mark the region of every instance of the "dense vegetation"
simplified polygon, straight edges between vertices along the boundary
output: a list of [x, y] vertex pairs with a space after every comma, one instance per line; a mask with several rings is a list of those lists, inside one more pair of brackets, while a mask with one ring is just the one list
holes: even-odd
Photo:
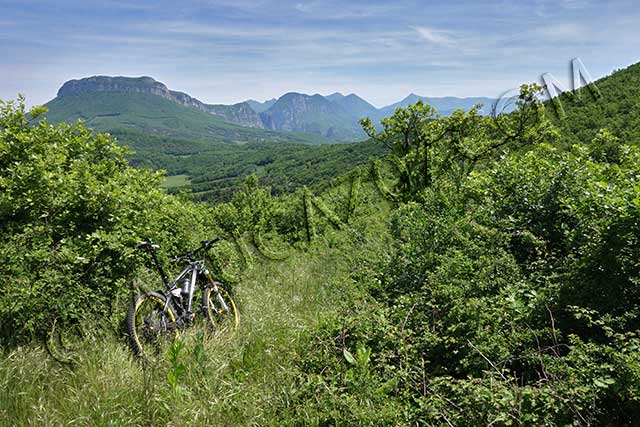
[[0, 322], [5, 342], [19, 342], [32, 337], [42, 337], [56, 318], [63, 322], [76, 322], [88, 315], [110, 313], [117, 296], [128, 293], [126, 281], [135, 275], [137, 260], [131, 245], [142, 238], [154, 238], [174, 249], [188, 245], [191, 234], [185, 235], [188, 229], [205, 233], [209, 228], [205, 218], [206, 206], [189, 203], [167, 195], [158, 188], [163, 176], [150, 171], [131, 168], [125, 160], [126, 149], [118, 146], [109, 136], [95, 133], [79, 124], [53, 126], [43, 122], [31, 125], [44, 111], [36, 107], [27, 116], [23, 104], [7, 103], [0, 109], [0, 227], [3, 237], [0, 265], [1, 276], [9, 279], [3, 285], [0, 297]]
[[640, 105], [638, 101], [640, 97], [640, 62], [627, 68], [615, 71], [612, 75], [596, 81], [594, 86], [586, 86], [573, 93], [569, 92], [560, 95], [559, 99], [562, 113], [551, 105], [548, 106], [548, 116], [563, 130], [567, 144], [584, 143], [592, 140], [601, 129], [605, 128], [614, 136], [627, 143], [636, 144], [640, 136]]
[[175, 183], [169, 181], [167, 187], [175, 191], [189, 191], [195, 200], [215, 202], [228, 201], [249, 174], [257, 174], [261, 185], [269, 186], [274, 194], [290, 193], [305, 185], [324, 188], [331, 184], [331, 180], [366, 162], [372, 157], [381, 157], [388, 151], [384, 145], [371, 141], [357, 143], [312, 145], [272, 142], [250, 143], [241, 145], [219, 144], [151, 135], [130, 131], [121, 130], [111, 132], [119, 144], [129, 146], [134, 152], [130, 158], [133, 166], [167, 171], [169, 175], [185, 175], [188, 179]]
[[[640, 186], [640, 150], [635, 135], [616, 129], [589, 129], [590, 139], [576, 141], [549, 120], [535, 85], [522, 87], [517, 111], [495, 118], [482, 116], [474, 109], [438, 119], [431, 107], [419, 102], [384, 120], [380, 131], [364, 120], [364, 131], [393, 153], [387, 163], [355, 169], [314, 198], [307, 189], [276, 197], [252, 174], [229, 202], [211, 207], [158, 191], [159, 176], [127, 166], [123, 152], [108, 136], [92, 134], [81, 126], [30, 125], [22, 107], [5, 104], [0, 115], [0, 210], [7, 249], [0, 260], [2, 275], [11, 279], [0, 295], [4, 356], [0, 369], [0, 420], [8, 424], [63, 423], [182, 425], [222, 424], [237, 425], [633, 425], [640, 413]], [[231, 241], [245, 241], [238, 259], [226, 245], [216, 251], [216, 267], [225, 278], [242, 281], [235, 287], [246, 324], [231, 342], [193, 332], [170, 346], [168, 357], [137, 364], [126, 350], [116, 319], [123, 317], [129, 293], [152, 277], [131, 248], [137, 238], [149, 235], [169, 251], [178, 250], [208, 233], [222, 233]], [[71, 369], [46, 358], [34, 338], [43, 338], [54, 319], [67, 324], [82, 324], [89, 333]], [[607, 85], [598, 84], [606, 100]]]
[[372, 156], [379, 157], [387, 151], [379, 144], [369, 143], [341, 145], [325, 144], [328, 140], [309, 134], [297, 132], [279, 132], [243, 127], [225, 122], [219, 117], [189, 108], [155, 95], [140, 93], [96, 92], [87, 94], [58, 97], [47, 104], [46, 118], [51, 123], [75, 123], [79, 120], [96, 131], [108, 132], [115, 136], [118, 143], [132, 149], [130, 160], [133, 166], [167, 171], [169, 175], [184, 175], [184, 179], [168, 181], [166, 187], [173, 191], [190, 192], [195, 200], [215, 202], [228, 201], [247, 175], [256, 173], [263, 185], [271, 186], [274, 194], [287, 193], [306, 185], [326, 186], [327, 180], [335, 178], [344, 172], [367, 161]]
[[[369, 292], [377, 303], [350, 318], [330, 321], [309, 347], [323, 349], [320, 355], [307, 359], [304, 365], [314, 385], [302, 398], [301, 410], [310, 411], [313, 393], [323, 393], [322, 406], [315, 415], [324, 420], [332, 412], [345, 414], [354, 402], [374, 402], [378, 410], [365, 413], [371, 423], [411, 423], [467, 425], [632, 425], [640, 410], [638, 398], [640, 371], [638, 324], [640, 267], [638, 173], [640, 169], [640, 153], [636, 147], [621, 145], [616, 163], [600, 160], [598, 140], [563, 151], [543, 142], [530, 150], [513, 152], [458, 181], [435, 179], [392, 215], [391, 224], [394, 246], [389, 259], [368, 278]], [[351, 367], [344, 364], [340, 348], [351, 350]], [[345, 343], [335, 343], [336, 335], [346, 336]], [[337, 398], [331, 398], [340, 390], [347, 390]]]

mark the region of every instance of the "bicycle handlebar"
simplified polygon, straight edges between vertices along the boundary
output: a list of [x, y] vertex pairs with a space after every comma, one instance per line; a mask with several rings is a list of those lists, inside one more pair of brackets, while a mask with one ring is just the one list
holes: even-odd
[[203, 250], [205, 251], [212, 247], [216, 243], [221, 240], [221, 237], [217, 237], [211, 240], [201, 240], [201, 246], [197, 248], [179, 255], [175, 255], [172, 260], [176, 261], [183, 260], [192, 261], [193, 256], [197, 253]]
[[[195, 249], [186, 252], [182, 254], [176, 255], [172, 258], [176, 259], [186, 257], [190, 257], [203, 250], [207, 250], [213, 246], [216, 243], [222, 239], [218, 236], [213, 239], [209, 240], [201, 240], [201, 246]], [[151, 242], [147, 241], [141, 241], [136, 245], [136, 249], [146, 251], [154, 252], [161, 247], [160, 246]]]
[[[147, 241], [143, 241], [136, 244], [136, 248], [150, 253], [152, 258], [165, 286], [169, 286], [168, 279], [157, 256], [156, 251], [160, 246]], [[202, 240], [200, 247], [179, 255], [173, 257], [173, 261], [184, 260], [191, 262], [193, 260], [193, 256], [197, 253], [203, 250], [207, 250], [213, 246], [217, 242], [222, 238], [218, 236], [211, 240]]]

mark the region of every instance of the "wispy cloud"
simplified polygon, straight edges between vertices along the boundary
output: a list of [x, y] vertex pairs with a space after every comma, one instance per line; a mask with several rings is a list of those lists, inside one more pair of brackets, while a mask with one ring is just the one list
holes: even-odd
[[533, 0], [526, 2], [431, 1], [427, 7], [419, 0], [349, 0], [187, 0], [177, 3], [172, 0], [158, 0], [153, 6], [132, 0], [117, 0], [117, 4], [84, 0], [59, 0], [53, 3], [30, 0], [2, 0], [0, 10], [0, 99], [24, 91], [34, 103], [52, 99], [63, 80], [95, 74], [149, 75], [211, 103], [240, 101], [247, 98], [271, 98], [290, 90], [327, 93], [335, 91], [355, 92], [378, 105], [395, 101], [411, 92], [433, 95], [497, 95], [523, 82], [535, 81], [543, 72], [564, 72], [570, 58], [580, 56], [594, 77], [638, 59], [630, 57], [640, 36], [638, 0], [611, 0], [605, 3], [592, 0]]
[[165, 21], [156, 21], [133, 26], [140, 30], [160, 34], [164, 33], [195, 36], [200, 37], [243, 38], [260, 38], [271, 37], [277, 34], [284, 34], [285, 28], [267, 27], [256, 25], [249, 26], [223, 25], [216, 23], [205, 24], [186, 20], [167, 20]]
[[393, 11], [403, 7], [399, 2], [390, 2], [382, 4], [376, 4], [372, 2], [359, 4], [358, 2], [330, 1], [325, 0], [321, 1], [315, 1], [299, 2], [294, 4], [293, 9], [298, 12], [309, 15], [310, 18], [327, 21], [339, 21], [353, 19], [358, 20], [378, 16], [387, 16]]
[[415, 27], [410, 27], [415, 30], [421, 38], [425, 40], [429, 43], [434, 45], [451, 46], [455, 45], [456, 42], [452, 35], [450, 31], [439, 30], [424, 26], [419, 26]]
[[313, 9], [312, 4], [310, 3], [297, 3], [294, 5], [294, 9], [300, 12], [304, 13], [308, 13], [312, 11]]
[[574, 10], [587, 8], [587, 7], [591, 6], [592, 1], [588, 0], [559, 0], [558, 3], [561, 7], [568, 9]]

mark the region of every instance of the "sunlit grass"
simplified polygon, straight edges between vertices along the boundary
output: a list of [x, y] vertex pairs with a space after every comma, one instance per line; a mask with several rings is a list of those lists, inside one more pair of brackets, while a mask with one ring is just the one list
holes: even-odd
[[344, 255], [351, 244], [341, 231], [303, 251], [294, 251], [292, 256], [282, 261], [259, 260], [244, 276], [241, 284], [233, 288], [241, 310], [240, 328], [234, 336], [210, 334], [201, 327], [186, 331], [180, 338], [185, 344], [177, 359], [186, 367], [184, 374], [178, 377], [178, 388], [172, 388], [166, 376], [173, 369], [165, 354], [142, 361], [133, 356], [124, 337], [108, 333], [89, 338], [75, 355], [76, 365], [69, 367], [56, 362], [39, 346], [21, 347], [5, 352], [0, 365], [0, 425], [119, 425], [278, 425], [278, 408], [288, 407], [300, 375], [297, 365], [299, 344], [306, 331], [313, 327], [323, 313], [334, 310], [352, 299], [351, 294], [358, 291], [344, 279], [352, 266]]
[[187, 175], [173, 175], [171, 176], [167, 176], [164, 181], [161, 185], [162, 188], [174, 188], [186, 186], [190, 184], [192, 179]]

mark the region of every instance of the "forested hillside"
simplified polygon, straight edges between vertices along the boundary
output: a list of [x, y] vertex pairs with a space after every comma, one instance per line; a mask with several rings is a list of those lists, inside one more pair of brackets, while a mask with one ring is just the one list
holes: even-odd
[[627, 68], [616, 71], [611, 75], [596, 81], [594, 87], [583, 87], [575, 93], [566, 93], [559, 96], [561, 110], [548, 106], [549, 116], [563, 131], [568, 142], [577, 143], [592, 140], [601, 129], [605, 128], [614, 136], [624, 143], [630, 143], [637, 144], [640, 139], [640, 64], [635, 64]]
[[[634, 124], [638, 123], [636, 65], [597, 82], [602, 97], [575, 106], [565, 105], [566, 122], [555, 122], [536, 85], [522, 85], [516, 111], [491, 118], [474, 109], [441, 117], [422, 101], [397, 110], [379, 126], [366, 119], [361, 124], [371, 140], [391, 151], [389, 157], [350, 170], [340, 161], [344, 174], [320, 191], [299, 190], [278, 196], [261, 184], [270, 163], [258, 166], [226, 204], [208, 205], [159, 190], [161, 175], [128, 166], [125, 152], [109, 135], [94, 134], [82, 126], [35, 124], [40, 108], [27, 113], [20, 103], [2, 104], [0, 111], [0, 218], [5, 250], [0, 252], [0, 273], [8, 279], [0, 294], [3, 359], [0, 365], [0, 422], [5, 424], [194, 425], [340, 425], [448, 426], [513, 425], [634, 426], [640, 414], [640, 189], [640, 150]], [[212, 271], [234, 287], [244, 322], [234, 338], [195, 328], [168, 344], [168, 351], [139, 360], [127, 349], [121, 321], [134, 293], [160, 286], [147, 261], [133, 249], [136, 242], [148, 238], [160, 244], [163, 260], [215, 234], [226, 240], [212, 251]], [[192, 156], [178, 140], [164, 140], [168, 154], [172, 143], [175, 155]], [[75, 350], [65, 339], [77, 338]]]
[[[187, 190], [195, 200], [214, 202], [229, 201], [248, 175], [255, 174], [261, 184], [271, 187], [273, 194], [289, 193], [306, 185], [322, 189], [331, 184], [331, 180], [364, 163], [370, 159], [384, 156], [389, 151], [383, 144], [373, 141], [345, 144], [331, 144], [315, 145], [273, 142], [248, 143], [241, 145], [234, 145], [158, 136], [123, 130], [111, 132], [119, 144], [129, 146], [134, 152], [130, 159], [133, 166], [167, 171], [170, 176], [164, 185], [174, 192]], [[175, 181], [176, 176], [182, 177], [182, 181]]]

